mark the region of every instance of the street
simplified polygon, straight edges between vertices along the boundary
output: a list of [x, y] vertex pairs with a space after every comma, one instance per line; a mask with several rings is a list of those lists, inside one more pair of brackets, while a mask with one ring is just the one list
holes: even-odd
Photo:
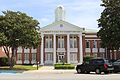
[[39, 71], [35, 70], [37, 71], [28, 71], [21, 73], [11, 74], [7, 73], [3, 74], [5, 73], [0, 73], [0, 80], [120, 80], [120, 76], [119, 72], [118, 74], [113, 73], [115, 74], [97, 74], [93, 73], [87, 74], [77, 74], [75, 70], [68, 71], [66, 70], [62, 71], [64, 70], [49, 71], [41, 71], [37, 70]]

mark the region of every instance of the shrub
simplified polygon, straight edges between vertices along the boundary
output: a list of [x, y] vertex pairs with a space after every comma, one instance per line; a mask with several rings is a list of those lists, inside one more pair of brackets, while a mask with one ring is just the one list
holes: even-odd
[[89, 62], [93, 57], [89, 56], [87, 56], [83, 58], [84, 63], [85, 62]]
[[9, 59], [5, 57], [1, 57], [0, 60], [0, 66], [8, 66], [9, 65], [8, 60]]
[[74, 69], [75, 67], [75, 66], [71, 64], [67, 64], [57, 63], [59, 64], [54, 64], [54, 68], [57, 69]]

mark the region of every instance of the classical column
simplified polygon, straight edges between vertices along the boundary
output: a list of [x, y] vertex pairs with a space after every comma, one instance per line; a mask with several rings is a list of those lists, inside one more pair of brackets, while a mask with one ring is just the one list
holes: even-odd
[[43, 49], [43, 47], [44, 43], [43, 45], [44, 41], [44, 36], [45, 35], [41, 34], [41, 65], [44, 65], [43, 60], [43, 52], [44, 54]]
[[80, 33], [79, 36], [79, 48], [80, 52], [79, 50], [80, 54], [79, 52], [80, 56], [80, 65], [83, 61], [83, 53], [82, 40], [82, 33]]
[[70, 43], [69, 40], [70, 42], [70, 37], [68, 33], [67, 35], [67, 63], [70, 63]]
[[54, 65], [56, 62], [56, 34], [52, 35], [54, 36], [54, 40], [53, 38], [54, 44], [53, 42], [54, 45], [53, 46], [54, 50], [53, 55], [54, 59], [53, 57]]

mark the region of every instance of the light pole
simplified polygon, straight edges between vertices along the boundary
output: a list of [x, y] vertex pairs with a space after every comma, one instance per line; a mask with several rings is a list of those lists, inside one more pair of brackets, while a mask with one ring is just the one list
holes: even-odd
[[39, 60], [37, 63], [37, 71], [39, 68]]

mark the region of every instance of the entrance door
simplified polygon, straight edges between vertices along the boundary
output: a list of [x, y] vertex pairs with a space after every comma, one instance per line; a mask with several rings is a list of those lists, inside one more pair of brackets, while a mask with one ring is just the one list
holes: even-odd
[[64, 53], [59, 53], [58, 56], [58, 62], [62, 63], [63, 62], [65, 61]]

